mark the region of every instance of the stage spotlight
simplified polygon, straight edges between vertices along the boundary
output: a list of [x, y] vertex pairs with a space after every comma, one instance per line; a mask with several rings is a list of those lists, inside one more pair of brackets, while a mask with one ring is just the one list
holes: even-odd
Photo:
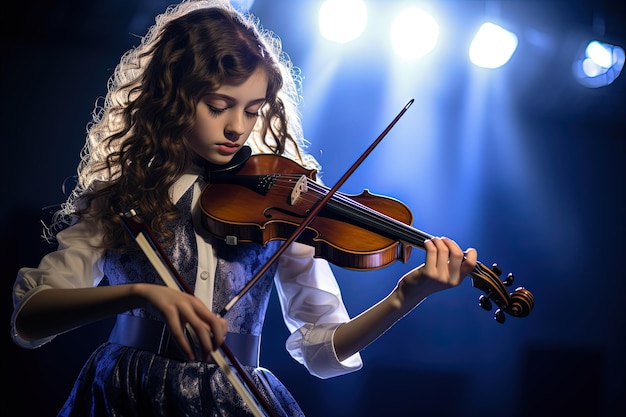
[[392, 23], [391, 30], [391, 39], [392, 45], [396, 53], [401, 57], [405, 59], [417, 59], [427, 54], [434, 49], [437, 43], [439, 34], [439, 27], [434, 18], [428, 14], [415, 8], [408, 8], [397, 15]]
[[363, 32], [367, 24], [367, 9], [365, 3], [361, 0], [326, 0], [320, 7], [318, 16], [320, 33], [324, 38], [337, 43], [345, 43], [353, 40], [359, 37]]
[[472, 41], [469, 51], [469, 57], [472, 63], [480, 67], [492, 69], [500, 67], [507, 63], [517, 48], [518, 42], [517, 36], [513, 33], [497, 25], [487, 22], [482, 25]]
[[578, 81], [583, 85], [590, 88], [597, 88], [609, 85], [618, 77], [624, 65], [625, 57], [624, 49], [618, 46], [605, 43], [595, 40], [588, 43], [586, 47], [582, 58], [575, 61], [573, 67], [574, 74]]

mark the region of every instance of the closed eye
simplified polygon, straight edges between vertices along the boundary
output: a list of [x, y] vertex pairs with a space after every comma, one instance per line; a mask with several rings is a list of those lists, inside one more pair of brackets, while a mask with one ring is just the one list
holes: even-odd
[[[223, 108], [217, 108], [209, 105], [208, 108], [210, 113], [215, 116], [218, 116], [222, 114], [229, 109], [229, 107]], [[260, 115], [258, 111], [257, 112], [245, 111], [246, 118], [247, 117], [252, 119], [257, 118], [260, 116]]]
[[223, 108], [218, 108], [207, 104], [207, 106], [211, 114], [216, 115], [216, 116], [221, 114], [225, 112], [228, 108], [229, 107]]

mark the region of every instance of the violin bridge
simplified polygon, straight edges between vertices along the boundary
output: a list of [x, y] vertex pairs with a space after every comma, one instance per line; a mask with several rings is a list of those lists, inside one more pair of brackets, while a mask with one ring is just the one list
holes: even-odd
[[295, 205], [300, 198], [303, 193], [307, 192], [308, 188], [307, 187], [307, 178], [305, 175], [301, 175], [301, 176], [296, 183], [293, 188], [290, 195], [290, 205]]

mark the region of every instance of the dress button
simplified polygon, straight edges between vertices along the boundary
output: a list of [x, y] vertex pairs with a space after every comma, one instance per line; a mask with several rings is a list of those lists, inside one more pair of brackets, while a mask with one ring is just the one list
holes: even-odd
[[202, 271], [200, 275], [201, 279], [206, 280], [209, 278], [209, 273], [206, 271]]

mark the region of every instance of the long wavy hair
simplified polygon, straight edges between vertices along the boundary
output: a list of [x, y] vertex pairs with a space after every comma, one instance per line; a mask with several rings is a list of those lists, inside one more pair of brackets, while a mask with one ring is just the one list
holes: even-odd
[[193, 127], [196, 106], [202, 96], [226, 84], [238, 84], [244, 81], [258, 68], [264, 69], [268, 75], [267, 101], [247, 143], [255, 153], [269, 152], [290, 157], [308, 168], [318, 168], [316, 160], [304, 152], [306, 142], [303, 137], [298, 109], [301, 78], [282, 49], [280, 39], [262, 27], [254, 16], [238, 12], [226, 1], [206, 1], [186, 0], [160, 14], [140, 43], [122, 56], [108, 83], [108, 92], [101, 105], [97, 104], [93, 112], [77, 173], [77, 185], [53, 217], [51, 226], [43, 232], [52, 241], [57, 231], [84, 216], [93, 216], [100, 220], [105, 235], [102, 244], [106, 249], [125, 250], [135, 244], [123, 226], [119, 214], [132, 208], [140, 212], [155, 234], [166, 244], [174, 238], [168, 225], [178, 214], [170, 195], [170, 188], [192, 162], [193, 154], [183, 137]]

